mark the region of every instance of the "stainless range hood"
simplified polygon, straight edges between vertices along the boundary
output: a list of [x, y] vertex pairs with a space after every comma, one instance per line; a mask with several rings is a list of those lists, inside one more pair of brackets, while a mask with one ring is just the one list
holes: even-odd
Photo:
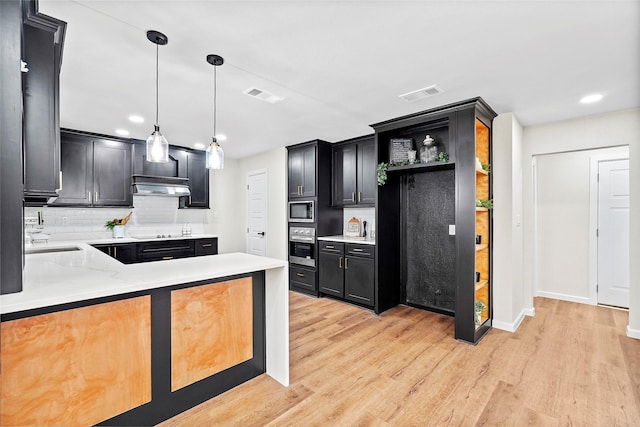
[[140, 196], [164, 196], [173, 197], [188, 196], [191, 194], [188, 186], [189, 181], [188, 178], [166, 177], [139, 175], [132, 175], [132, 180], [133, 194]]

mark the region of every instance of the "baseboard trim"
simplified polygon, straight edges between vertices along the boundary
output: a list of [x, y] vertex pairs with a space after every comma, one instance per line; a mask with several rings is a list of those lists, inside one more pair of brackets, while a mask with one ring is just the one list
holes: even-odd
[[524, 314], [527, 316], [534, 317], [535, 315], [535, 307], [529, 307], [531, 308], [527, 308], [523, 309]]
[[626, 331], [626, 335], [631, 338], [638, 339], [640, 339], [640, 330], [638, 329], [633, 329], [629, 326], [631, 325], [627, 325]]
[[554, 299], [591, 305], [592, 305], [590, 301], [589, 297], [581, 297], [552, 292], [541, 291], [537, 291], [536, 296]]
[[513, 333], [517, 330], [524, 319], [527, 309], [523, 309], [514, 321], [515, 322], [505, 322], [494, 319], [492, 321], [492, 325], [494, 328], [502, 330]]

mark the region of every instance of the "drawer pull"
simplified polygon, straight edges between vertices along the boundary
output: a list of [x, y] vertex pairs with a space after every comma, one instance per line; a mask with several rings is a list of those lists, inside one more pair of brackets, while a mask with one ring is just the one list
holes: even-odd
[[201, 245], [204, 249], [204, 247], [210, 247], [213, 245], [211, 244], [203, 244]]
[[353, 251], [356, 252], [363, 252], [363, 249], [358, 248], [354, 248]]
[[173, 256], [166, 256], [161, 258], [163, 259], [161, 260], [170, 260], [174, 258]]
[[333, 249], [336, 247], [332, 245], [327, 245], [326, 248], [329, 249]]
[[305, 277], [305, 275], [301, 273], [297, 273], [297, 276], [301, 277]]

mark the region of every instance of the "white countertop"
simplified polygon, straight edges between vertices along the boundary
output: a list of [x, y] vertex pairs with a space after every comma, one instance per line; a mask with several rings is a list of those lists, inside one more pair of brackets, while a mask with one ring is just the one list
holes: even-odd
[[[194, 239], [217, 238], [218, 236], [214, 234], [195, 234], [188, 236], [177, 235], [170, 237], [164, 237], [158, 238], [157, 235], [148, 233], [142, 233], [138, 235], [127, 236], [123, 238], [108, 238], [82, 239], [82, 241], [91, 244], [107, 244], [130, 243], [137, 243], [147, 241], [179, 240]], [[62, 241], [50, 241], [50, 243], [66, 243]], [[30, 247], [38, 247], [37, 242]]]
[[[22, 292], [0, 296], [0, 313], [8, 313], [60, 304], [145, 290], [184, 283], [283, 267], [288, 265], [287, 261], [241, 253], [223, 254], [125, 265], [119, 262], [84, 242], [53, 242], [46, 245], [30, 245], [31, 248], [77, 247], [81, 250], [47, 253], [35, 253], [25, 255], [24, 279]], [[99, 244], [137, 242], [142, 240], [128, 239], [100, 239], [90, 243]], [[208, 237], [216, 237], [212, 235], [202, 235]], [[190, 238], [201, 238], [195, 235]]]
[[324, 241], [330, 241], [348, 243], [362, 244], [371, 245], [375, 245], [375, 240], [359, 238], [355, 237], [351, 237], [343, 235], [335, 235], [333, 236], [328, 236], [318, 237], [317, 240]]

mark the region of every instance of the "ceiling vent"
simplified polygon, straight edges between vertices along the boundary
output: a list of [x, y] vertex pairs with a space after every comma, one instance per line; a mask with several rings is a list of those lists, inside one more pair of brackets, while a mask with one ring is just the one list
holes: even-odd
[[273, 104], [282, 100], [283, 98], [262, 90], [254, 87], [249, 87], [251, 88], [246, 89], [243, 93], [260, 100]]
[[443, 92], [444, 91], [435, 85], [431, 85], [431, 86], [400, 95], [400, 97], [404, 99], [409, 102], [410, 102], [429, 97]]

